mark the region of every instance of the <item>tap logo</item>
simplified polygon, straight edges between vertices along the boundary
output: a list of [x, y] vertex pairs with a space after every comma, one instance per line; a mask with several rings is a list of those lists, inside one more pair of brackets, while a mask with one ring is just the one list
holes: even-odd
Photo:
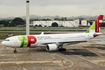
[[21, 36], [17, 38], [21, 41], [21, 43], [20, 47], [22, 47], [26, 45], [28, 47], [32, 46], [31, 45], [31, 44], [35, 44], [37, 40], [36, 37], [32, 36]]

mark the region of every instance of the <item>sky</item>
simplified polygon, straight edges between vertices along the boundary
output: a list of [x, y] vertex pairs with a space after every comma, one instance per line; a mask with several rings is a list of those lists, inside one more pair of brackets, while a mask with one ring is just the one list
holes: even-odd
[[[30, 15], [48, 16], [58, 16], [56, 15], [63, 17], [81, 16], [83, 15], [90, 16], [97, 16], [101, 14], [103, 14], [104, 16], [105, 12], [105, 0], [30, 0]], [[26, 0], [0, 0], [0, 18], [13, 17], [18, 17], [25, 16], [26, 14]]]

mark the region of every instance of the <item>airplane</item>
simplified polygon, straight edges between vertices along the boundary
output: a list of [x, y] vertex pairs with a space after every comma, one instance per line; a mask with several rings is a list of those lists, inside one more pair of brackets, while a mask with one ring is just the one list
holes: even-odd
[[49, 51], [55, 51], [57, 50], [62, 51], [66, 51], [66, 48], [63, 48], [63, 45], [72, 44], [83, 42], [86, 42], [93, 38], [97, 36], [102, 35], [102, 33], [100, 33], [100, 29], [104, 15], [99, 15], [98, 17], [92, 25], [86, 32], [80, 33], [76, 33], [60, 34], [44, 34], [44, 32], [43, 32], [39, 35], [27, 35], [15, 36], [7, 38], [3, 41], [2, 40], [1, 44], [9, 47], [14, 47], [15, 49], [14, 48], [14, 53], [18, 52], [17, 51], [16, 48], [30, 47], [45, 46], [46, 46], [46, 50]]

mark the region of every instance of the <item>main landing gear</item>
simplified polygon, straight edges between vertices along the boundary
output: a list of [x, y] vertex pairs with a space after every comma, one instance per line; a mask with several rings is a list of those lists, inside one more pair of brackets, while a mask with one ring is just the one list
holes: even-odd
[[60, 47], [59, 45], [58, 51], [66, 51], [66, 49], [65, 47], [64, 49], [62, 44]]
[[14, 50], [14, 53], [17, 53], [16, 47]]
[[62, 51], [66, 51], [66, 48], [60, 48], [57, 50]]

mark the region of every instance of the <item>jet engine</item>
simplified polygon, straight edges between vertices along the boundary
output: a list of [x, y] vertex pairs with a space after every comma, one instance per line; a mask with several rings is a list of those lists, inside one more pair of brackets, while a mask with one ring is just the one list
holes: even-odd
[[58, 50], [58, 46], [55, 44], [48, 44], [46, 48], [47, 51], [53, 51]]

